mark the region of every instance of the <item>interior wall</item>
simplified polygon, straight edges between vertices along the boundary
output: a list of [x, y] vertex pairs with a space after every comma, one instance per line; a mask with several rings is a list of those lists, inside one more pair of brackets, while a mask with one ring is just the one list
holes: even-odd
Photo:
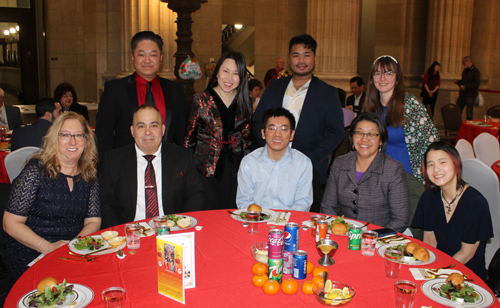
[[361, 4], [360, 21], [358, 60], [357, 65], [359, 77], [360, 75], [366, 83], [371, 70], [372, 63], [375, 58], [374, 54], [376, 21], [377, 4], [377, 0], [362, 0]]

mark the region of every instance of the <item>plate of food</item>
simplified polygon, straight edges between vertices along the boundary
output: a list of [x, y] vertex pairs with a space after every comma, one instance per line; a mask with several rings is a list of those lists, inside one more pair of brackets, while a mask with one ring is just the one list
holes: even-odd
[[[328, 233], [336, 235], [347, 236], [348, 234], [349, 229], [352, 225], [358, 227], [362, 227], [364, 224], [360, 222], [348, 219], [345, 219], [343, 215], [339, 216], [329, 223]], [[366, 231], [367, 227], [366, 226], [362, 228], [362, 231]]]
[[73, 252], [79, 254], [86, 254], [96, 252], [107, 248], [111, 245], [100, 235], [95, 235], [91, 236], [85, 236], [74, 239], [68, 243], [69, 249]]
[[404, 255], [402, 264], [411, 265], [426, 265], [435, 262], [437, 258], [435, 254], [431, 251], [425, 248], [414, 242], [405, 243], [397, 245], [393, 243], [384, 245], [378, 248], [377, 253], [384, 259], [384, 253], [386, 249], [393, 250], [400, 250]]
[[154, 218], [147, 222], [149, 226], [156, 230], [154, 221], [159, 221], [166, 224], [170, 227], [170, 231], [177, 231], [189, 229], [194, 227], [198, 224], [198, 220], [193, 217], [185, 215], [177, 215], [173, 214], [173, 215], [158, 216], [152, 217]]
[[[267, 222], [271, 221], [271, 222], [275, 221], [278, 217], [278, 213], [272, 210], [268, 209], [261, 209], [260, 219], [259, 222]], [[246, 209], [239, 209], [231, 212], [235, 214], [230, 214], [231, 217], [236, 220], [242, 222], [246, 221], [245, 216], [245, 212], [254, 210], [251, 206]]]
[[495, 299], [491, 293], [482, 287], [470, 282], [465, 282], [463, 275], [455, 273], [446, 278], [429, 280], [423, 283], [421, 287], [422, 292], [430, 299], [436, 302], [449, 307], [490, 307], [495, 301]]
[[[19, 308], [40, 307], [57, 307], [63, 308], [68, 307], [77, 308], [81, 308], [85, 307], [91, 303], [94, 297], [94, 292], [89, 287], [79, 284], [69, 284], [64, 280], [60, 285], [54, 277], [48, 277], [41, 280], [38, 284], [36, 289], [29, 292], [22, 297], [18, 302], [17, 307]], [[48, 292], [52, 293], [48, 296], [47, 296]]]

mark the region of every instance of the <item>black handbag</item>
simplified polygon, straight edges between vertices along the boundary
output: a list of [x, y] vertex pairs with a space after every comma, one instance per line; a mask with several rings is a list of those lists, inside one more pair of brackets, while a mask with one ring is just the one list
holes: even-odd
[[486, 280], [487, 285], [489, 286], [495, 295], [495, 296], [499, 297], [500, 291], [500, 249], [498, 249], [495, 254], [488, 268], [488, 276]]

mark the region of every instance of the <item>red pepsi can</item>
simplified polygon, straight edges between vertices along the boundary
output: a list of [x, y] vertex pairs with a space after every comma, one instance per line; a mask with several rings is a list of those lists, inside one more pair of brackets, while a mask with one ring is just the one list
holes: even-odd
[[283, 257], [284, 239], [284, 231], [279, 229], [272, 229], [269, 231], [268, 246], [268, 258], [271, 259], [282, 259]]
[[291, 251], [285, 251], [287, 250], [283, 251], [283, 274], [291, 275], [293, 271], [293, 252]]
[[302, 280], [300, 279], [305, 279], [307, 275], [307, 252], [302, 250], [298, 250], [293, 253], [293, 270], [292, 277], [295, 279]]
[[293, 223], [289, 223], [285, 224], [284, 234], [285, 238], [285, 243], [284, 250], [293, 252], [299, 249], [299, 225], [296, 223], [291, 222]]

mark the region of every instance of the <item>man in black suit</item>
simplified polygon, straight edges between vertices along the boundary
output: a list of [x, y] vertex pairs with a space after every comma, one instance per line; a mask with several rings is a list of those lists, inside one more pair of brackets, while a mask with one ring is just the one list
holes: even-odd
[[[166, 142], [162, 142], [162, 137], [165, 131], [160, 112], [155, 107], [148, 105], [142, 105], [133, 116], [133, 125], [129, 128], [136, 144], [131, 144], [124, 147], [108, 151], [105, 156], [100, 184], [102, 221], [101, 228], [106, 228], [127, 222], [149, 218], [146, 213], [148, 189], [156, 189], [157, 213], [161, 215], [202, 210], [204, 202], [204, 191], [191, 152], [183, 147]], [[148, 162], [145, 156], [154, 155], [151, 163], [154, 168], [156, 185], [147, 185], [147, 174]]]
[[262, 138], [260, 131], [262, 114], [266, 109], [281, 107], [288, 109], [295, 117], [297, 124], [292, 147], [300, 151], [310, 158], [314, 168], [313, 185], [313, 204], [310, 211], [319, 212], [321, 199], [321, 184], [326, 183], [327, 165], [328, 158], [344, 138], [344, 126], [343, 113], [336, 88], [320, 80], [312, 74], [316, 58], [315, 54], [317, 43], [311, 36], [306, 34], [291, 38], [289, 45], [290, 67], [293, 75], [285, 78], [272, 80], [264, 92], [253, 118], [253, 132], [259, 146], [264, 146], [265, 142]]
[[[135, 34], [131, 41], [132, 61], [136, 72], [129, 76], [116, 80], [106, 82], [99, 106], [96, 121], [96, 135], [101, 162], [105, 152], [112, 149], [121, 147], [134, 142], [130, 130], [133, 114], [139, 106], [148, 103], [158, 108], [162, 116], [163, 122], [167, 124], [163, 140], [181, 145], [186, 125], [187, 112], [182, 85], [172, 81], [157, 76], [163, 57], [162, 50], [163, 42], [160, 36], [150, 31], [145, 31]], [[151, 97], [148, 101], [145, 96]]]
[[49, 98], [45, 98], [38, 103], [35, 108], [38, 119], [32, 124], [22, 128], [14, 129], [12, 133], [11, 146], [11, 152], [20, 148], [29, 146], [40, 147], [43, 142], [43, 138], [54, 121], [61, 113], [61, 106], [55, 99]]
[[346, 108], [352, 110], [355, 114], [356, 115], [360, 113], [361, 113], [366, 95], [365, 91], [364, 90], [364, 82], [362, 78], [358, 76], [351, 78], [350, 82], [351, 90], [354, 94], [347, 98]]
[[4, 103], [4, 91], [0, 87], [0, 128], [7, 128], [8, 130], [12, 130], [20, 127], [24, 124], [22, 120], [21, 115], [19, 108]]

